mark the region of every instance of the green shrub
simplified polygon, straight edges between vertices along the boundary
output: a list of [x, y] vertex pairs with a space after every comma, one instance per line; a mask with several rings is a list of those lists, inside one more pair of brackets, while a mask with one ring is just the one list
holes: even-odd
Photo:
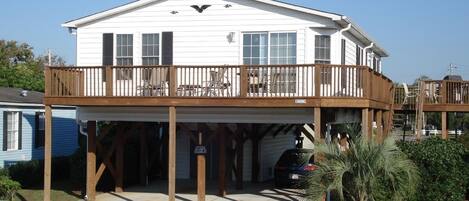
[[443, 140], [438, 138], [431, 138], [420, 143], [408, 142], [404, 142], [399, 145], [403, 152], [407, 154], [410, 159], [418, 166], [421, 173], [422, 182], [419, 186], [417, 200], [425, 201], [442, 200], [464, 200], [465, 192], [469, 179], [468, 168], [463, 159], [465, 152], [465, 150], [462, 144], [454, 141]]
[[[43, 160], [33, 160], [31, 161], [24, 161], [18, 162], [8, 168], [8, 172], [10, 177], [14, 180], [20, 182], [22, 186], [26, 188], [37, 187], [43, 185], [43, 174], [44, 170], [43, 166], [44, 162]], [[55, 157], [57, 158], [52, 158], [52, 162], [51, 166], [52, 168], [52, 172], [51, 176], [53, 180], [65, 180], [70, 178], [70, 162], [68, 157]]]
[[8, 171], [8, 170], [4, 168], [0, 168], [0, 176], [9, 176]]
[[350, 149], [346, 151], [341, 151], [336, 144], [318, 144], [315, 148], [315, 153], [322, 155], [323, 159], [315, 162], [318, 167], [308, 178], [309, 185], [306, 190], [309, 199], [314, 200], [323, 200], [323, 195], [328, 191], [334, 192], [333, 200], [358, 200], [362, 201], [369, 200], [406, 200], [410, 199], [417, 193], [416, 189], [420, 179], [418, 170], [416, 166], [396, 145], [393, 138], [386, 138], [383, 143], [378, 143], [374, 140], [368, 140], [363, 137], [354, 139], [350, 144]]
[[8, 168], [10, 176], [13, 180], [20, 182], [22, 186], [26, 188], [38, 186], [37, 185], [43, 182], [43, 168], [41, 163], [37, 160], [32, 161], [18, 162]]
[[21, 187], [20, 183], [12, 180], [7, 176], [0, 176], [0, 199], [12, 201], [18, 190], [22, 188]]
[[72, 182], [76, 185], [80, 185], [81, 187], [84, 183], [85, 185], [86, 177], [86, 146], [84, 147], [80, 146], [74, 153], [74, 154], [70, 156], [70, 167], [71, 165], [70, 174], [70, 178]]

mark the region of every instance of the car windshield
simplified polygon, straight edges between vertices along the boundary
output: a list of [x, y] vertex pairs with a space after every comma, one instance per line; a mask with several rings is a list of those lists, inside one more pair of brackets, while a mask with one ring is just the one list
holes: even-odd
[[314, 158], [312, 153], [304, 152], [285, 152], [280, 158], [279, 162], [277, 163], [282, 166], [297, 166], [304, 165], [308, 162], [309, 163], [313, 163]]

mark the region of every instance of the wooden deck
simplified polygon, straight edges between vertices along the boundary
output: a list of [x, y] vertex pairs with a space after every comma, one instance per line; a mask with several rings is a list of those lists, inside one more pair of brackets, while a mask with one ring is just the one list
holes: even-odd
[[157, 106], [232, 107], [334, 107], [391, 109], [393, 84], [391, 80], [365, 66], [327, 65], [305, 65], [268, 65], [248, 66], [244, 65], [234, 66], [225, 65], [219, 66], [114, 66], [82, 67], [46, 67], [45, 72], [46, 86], [45, 105], [103, 106]]
[[417, 96], [422, 97], [423, 103], [423, 112], [469, 112], [469, 81], [438, 80], [429, 80], [427, 81], [423, 81], [421, 85], [421, 90], [419, 90], [417, 86], [410, 86], [409, 89], [410, 96], [405, 102], [405, 89], [401, 86], [395, 87], [394, 105], [393, 109], [397, 111], [413, 111], [416, 109], [417, 101]]
[[[176, 194], [176, 138], [177, 108], [184, 107], [278, 108], [315, 108], [311, 118], [314, 122], [314, 135], [310, 138], [321, 139], [321, 133], [325, 124], [321, 123], [321, 108], [356, 108], [362, 110], [362, 131], [370, 140], [376, 130], [376, 140], [382, 140], [390, 131], [394, 86], [391, 80], [365, 66], [325, 65], [306, 64], [302, 65], [268, 65], [248, 66], [244, 65], [232, 66], [227, 65], [217, 66], [109, 66], [87, 67], [45, 67], [45, 84], [46, 128], [44, 183], [44, 200], [50, 200], [51, 162], [51, 105], [93, 106], [104, 107], [110, 106], [145, 107], [168, 107], [168, 200], [175, 200]], [[124, 134], [121, 128], [114, 140], [115, 150], [109, 149], [110, 156], [115, 152], [115, 165], [105, 159], [96, 172], [96, 151], [102, 149], [98, 139], [94, 139], [97, 134], [96, 119], [88, 119], [87, 178], [87, 190], [88, 200], [96, 200], [95, 187], [105, 169], [109, 169], [115, 180], [115, 191], [120, 193], [123, 189], [122, 181]], [[218, 193], [222, 196], [226, 195], [225, 177], [226, 167], [223, 165], [225, 154], [220, 154]], [[205, 198], [205, 180], [202, 171], [197, 183], [200, 197]], [[221, 147], [225, 147], [226, 140], [223, 127], [219, 126], [216, 132]], [[243, 168], [237, 168], [237, 188], [242, 188]], [[242, 142], [237, 142], [238, 150], [237, 163], [242, 167]], [[243, 140], [244, 130], [241, 123], [235, 132], [238, 140]], [[198, 162], [198, 169], [203, 169], [203, 159]], [[208, 133], [198, 128], [200, 135]], [[377, 122], [375, 129], [372, 125], [373, 121]]]

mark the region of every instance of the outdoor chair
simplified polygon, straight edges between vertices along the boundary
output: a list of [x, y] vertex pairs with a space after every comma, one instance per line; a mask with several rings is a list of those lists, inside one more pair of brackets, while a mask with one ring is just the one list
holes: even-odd
[[402, 104], [404, 105], [409, 104], [409, 100], [410, 98], [414, 98], [418, 95], [414, 93], [416, 92], [410, 92], [410, 91], [407, 84], [405, 83], [403, 83], [404, 93], [405, 97], [404, 95], [404, 100]]
[[167, 94], [168, 84], [168, 68], [149, 68], [151, 69], [146, 69], [142, 70], [142, 79], [144, 83], [143, 84], [140, 88], [142, 92], [141, 96], [164, 96]]
[[208, 82], [204, 96], [224, 96], [224, 92], [226, 89], [227, 93], [227, 97], [231, 95], [229, 88], [231, 87], [231, 84], [226, 74], [227, 70], [226, 68], [220, 68], [219, 71], [209, 71], [210, 79]]

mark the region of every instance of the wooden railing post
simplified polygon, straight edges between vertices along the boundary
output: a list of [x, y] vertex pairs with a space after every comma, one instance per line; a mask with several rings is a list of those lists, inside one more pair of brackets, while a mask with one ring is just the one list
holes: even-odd
[[112, 67], [110, 66], [106, 66], [105, 69], [105, 73], [106, 89], [106, 96], [111, 97], [109, 96], [113, 96], [113, 76]]
[[170, 68], [170, 88], [169, 86], [170, 91], [169, 94], [171, 97], [175, 97], [176, 95], [177, 89], [176, 85], [177, 81], [177, 74], [176, 70], [177, 70], [175, 66], [173, 65], [171, 65]]
[[44, 69], [45, 85], [45, 95], [46, 97], [51, 96], [51, 71], [50, 67], [46, 66]]
[[248, 75], [247, 66], [243, 65], [241, 66], [240, 67], [240, 97], [247, 97], [248, 89], [249, 86], [248, 85], [249, 80], [248, 79]]
[[441, 88], [442, 104], [446, 104], [448, 99], [447, 88], [447, 83], [444, 79], [442, 82]]
[[318, 99], [319, 98], [321, 93], [320, 94], [321, 84], [321, 70], [322, 66], [320, 65], [314, 65], [314, 83], [315, 95]]
[[368, 81], [369, 79], [368, 85], [367, 87], [369, 91], [368, 96], [369, 99], [373, 99], [374, 97], [374, 91], [372, 85], [374, 81], [373, 76], [373, 70], [369, 68], [368, 71]]

